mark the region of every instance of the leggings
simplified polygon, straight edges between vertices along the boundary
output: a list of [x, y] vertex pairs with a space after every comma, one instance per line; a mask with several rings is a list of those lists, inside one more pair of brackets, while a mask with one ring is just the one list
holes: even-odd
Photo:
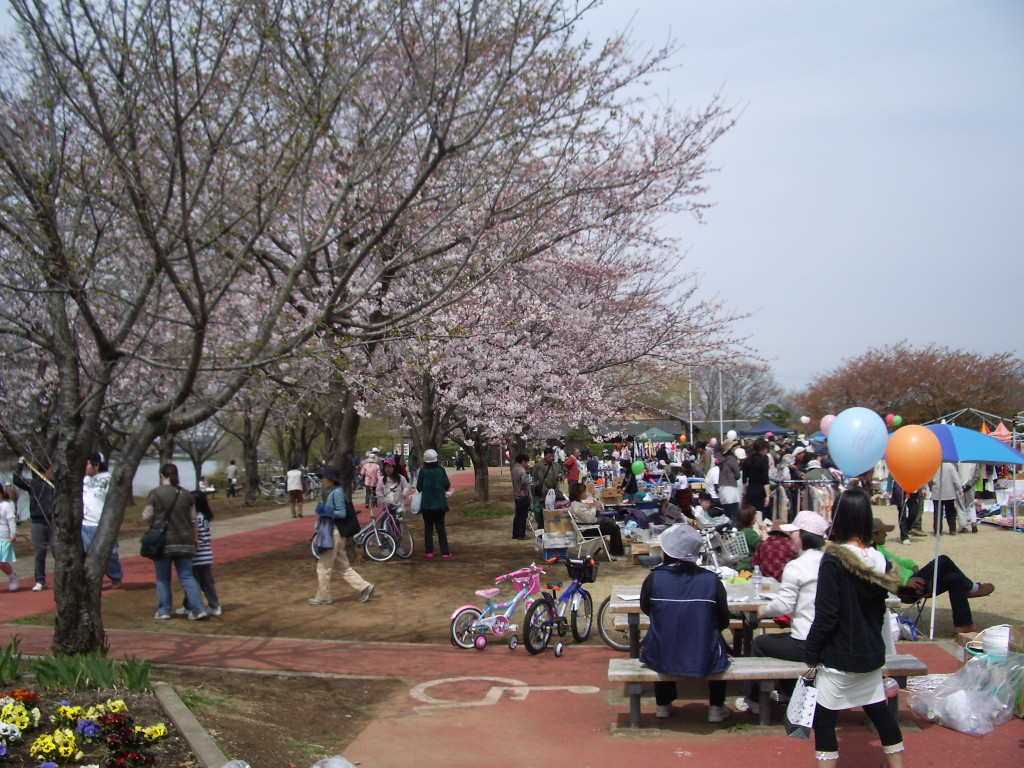
[[[839, 711], [826, 708], [817, 703], [813, 723], [815, 738], [815, 747], [818, 760], [838, 760], [838, 741], [836, 733], [836, 725]], [[883, 752], [887, 754], [903, 751], [903, 747], [901, 730], [890, 709], [886, 700], [863, 706], [864, 711], [872, 721], [879, 735], [883, 748]]]

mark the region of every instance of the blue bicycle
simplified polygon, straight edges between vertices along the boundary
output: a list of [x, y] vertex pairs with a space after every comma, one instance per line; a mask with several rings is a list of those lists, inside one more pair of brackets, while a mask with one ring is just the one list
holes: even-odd
[[[582, 559], [552, 558], [548, 563], [553, 563], [560, 559], [565, 561], [568, 573], [572, 580], [561, 596], [557, 595], [562, 582], [544, 584], [551, 592], [545, 592], [530, 606], [525, 620], [524, 643], [531, 654], [540, 654], [545, 650], [554, 632], [563, 637], [571, 630], [574, 639], [579, 643], [588, 640], [593, 623], [593, 602], [590, 594], [582, 584], [595, 582], [598, 574], [598, 565], [592, 558]], [[563, 646], [559, 641], [554, 648], [555, 656], [561, 656]]]

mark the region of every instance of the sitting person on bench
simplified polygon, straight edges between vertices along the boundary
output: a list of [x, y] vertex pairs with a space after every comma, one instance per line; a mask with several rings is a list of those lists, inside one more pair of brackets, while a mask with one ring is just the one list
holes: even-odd
[[[727, 646], [721, 632], [729, 626], [730, 618], [725, 587], [717, 575], [696, 565], [703, 541], [701, 535], [687, 523], [680, 523], [665, 530], [660, 537], [665, 562], [650, 572], [641, 588], [640, 607], [650, 618], [650, 626], [641, 655], [641, 662], [662, 674], [698, 678], [726, 671], [730, 664]], [[726, 720], [732, 712], [725, 706], [726, 681], [709, 681], [709, 722], [716, 723]], [[658, 718], [669, 718], [677, 693], [675, 681], [659, 681], [654, 684]]]
[[609, 553], [614, 557], [624, 557], [624, 548], [621, 536], [621, 528], [612, 520], [598, 516], [595, 510], [582, 500], [588, 491], [585, 484], [577, 484], [569, 491], [569, 513], [578, 525], [597, 525], [603, 535], [610, 537]]
[[923, 597], [932, 595], [932, 584], [938, 563], [938, 594], [948, 593], [953, 616], [954, 629], [958, 633], [977, 632], [968, 599], [990, 595], [995, 589], [992, 583], [975, 583], [964, 574], [948, 556], [944, 555], [920, 568], [913, 561], [895, 556], [885, 548], [887, 533], [895, 529], [895, 525], [887, 525], [878, 518], [874, 518], [872, 542], [891, 565], [890, 573], [899, 577], [903, 586], [897, 593], [904, 601], [914, 602]]
[[[801, 511], [791, 524], [782, 524], [778, 527], [790, 537], [788, 544], [799, 555], [786, 564], [783, 570], [779, 589], [769, 604], [759, 606], [758, 619], [779, 617], [789, 614], [791, 618], [791, 632], [763, 634], [753, 638], [752, 655], [756, 657], [769, 657], [793, 661], [803, 661], [805, 640], [813, 622], [819, 570], [828, 524], [822, 516], [812, 511]], [[757, 680], [746, 683], [746, 696], [736, 700], [736, 709], [760, 714]], [[789, 697], [795, 686], [795, 680], [785, 680], [778, 683], [782, 693]]]

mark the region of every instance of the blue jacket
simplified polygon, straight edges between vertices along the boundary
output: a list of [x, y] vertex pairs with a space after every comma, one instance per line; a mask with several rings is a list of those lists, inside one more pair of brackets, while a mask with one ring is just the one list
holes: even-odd
[[729, 624], [727, 600], [724, 587], [714, 573], [688, 563], [674, 563], [654, 568], [644, 584], [641, 593], [641, 608], [650, 615], [651, 624], [640, 659], [648, 666], [664, 674], [689, 677], [701, 677], [726, 671], [731, 663], [728, 654], [728, 647], [720, 632]]

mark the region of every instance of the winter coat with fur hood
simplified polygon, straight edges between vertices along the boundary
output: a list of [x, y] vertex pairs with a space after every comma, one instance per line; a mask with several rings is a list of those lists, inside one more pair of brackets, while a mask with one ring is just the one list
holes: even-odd
[[814, 620], [805, 642], [805, 662], [812, 666], [821, 665], [846, 672], [857, 673], [869, 672], [884, 667], [885, 649], [881, 633], [886, 610], [885, 602], [888, 592], [895, 592], [900, 585], [898, 578], [878, 572], [848, 547], [829, 543], [825, 548], [819, 571]]

